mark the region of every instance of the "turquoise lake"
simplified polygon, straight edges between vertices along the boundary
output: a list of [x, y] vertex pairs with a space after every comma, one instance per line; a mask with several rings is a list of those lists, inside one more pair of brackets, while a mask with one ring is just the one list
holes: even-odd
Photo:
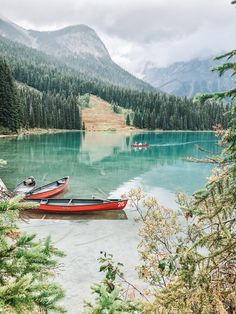
[[[39, 185], [55, 180], [66, 175], [70, 175], [69, 189], [62, 197], [88, 197], [95, 196], [103, 198], [108, 197], [120, 197], [124, 192], [128, 192], [131, 188], [140, 186], [149, 194], [154, 195], [164, 206], [178, 207], [175, 201], [175, 192], [183, 191], [190, 195], [194, 191], [204, 185], [209, 174], [212, 166], [207, 164], [187, 162], [183, 159], [187, 156], [192, 156], [198, 158], [204, 158], [207, 154], [196, 149], [196, 144], [208, 151], [217, 152], [216, 138], [213, 132], [147, 132], [143, 133], [99, 132], [83, 133], [79, 131], [53, 134], [22, 136], [10, 139], [0, 139], [0, 158], [8, 161], [7, 165], [0, 169], [0, 176], [9, 189], [13, 189], [16, 183], [31, 175], [35, 177]], [[127, 279], [137, 286], [142, 286], [136, 274], [135, 267], [139, 262], [137, 250], [139, 225], [133, 219], [138, 215], [129, 204], [125, 210], [126, 218], [100, 216], [101, 220], [83, 217], [78, 220], [55, 220], [37, 219], [20, 222], [20, 227], [25, 231], [32, 233], [36, 232], [40, 239], [50, 235], [57, 247], [63, 250], [66, 254], [57, 280], [62, 284], [66, 291], [66, 297], [63, 303], [70, 314], [82, 313], [84, 299], [91, 299], [90, 287], [93, 282], [97, 282], [101, 279], [101, 275], [98, 271], [99, 266], [97, 260], [100, 251], [106, 251], [112, 253], [115, 259], [125, 264], [124, 271]], [[151, 145], [146, 149], [132, 149], [130, 145], [135, 142], [146, 142]]]
[[[13, 189], [16, 183], [32, 174], [40, 185], [57, 179], [66, 175], [70, 175], [70, 187], [66, 196], [71, 197], [89, 197], [94, 194], [100, 196], [113, 192], [126, 183], [135, 180], [141, 183], [144, 188], [149, 188], [161, 187], [170, 191], [182, 190], [189, 193], [200, 187], [204, 182], [211, 166], [204, 164], [189, 163], [182, 159], [187, 156], [200, 158], [204, 157], [205, 153], [196, 150], [195, 145], [199, 145], [210, 151], [216, 151], [216, 138], [214, 134], [209, 132], [174, 132], [127, 134], [113, 132], [109, 133], [98, 132], [91, 133], [69, 132], [63, 133], [40, 135], [22, 136], [17, 138], [0, 140], [0, 157], [8, 162], [7, 166], [0, 170], [0, 175], [9, 188]], [[151, 145], [148, 149], [131, 149], [131, 143], [145, 141]]]

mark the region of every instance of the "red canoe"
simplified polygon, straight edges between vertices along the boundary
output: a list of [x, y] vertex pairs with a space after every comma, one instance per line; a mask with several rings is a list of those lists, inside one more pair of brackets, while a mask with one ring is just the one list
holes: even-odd
[[16, 194], [25, 194], [25, 198], [27, 199], [31, 199], [46, 198], [51, 197], [60, 193], [68, 186], [69, 177], [67, 176], [48, 184], [37, 188], [27, 186], [23, 185], [26, 183], [22, 182], [20, 185], [19, 184], [15, 190]]
[[135, 144], [131, 144], [131, 147], [139, 148], [140, 146], [140, 148], [145, 147], [149, 147], [149, 144], [145, 143], [141, 144], [143, 143], [139, 143]]
[[28, 199], [23, 202], [36, 203], [37, 207], [34, 209], [36, 213], [37, 212], [69, 214], [84, 212], [100, 211], [117, 210], [123, 210], [127, 204], [128, 200], [126, 199], [109, 199], [105, 200], [99, 199], [31, 199], [33, 200]]

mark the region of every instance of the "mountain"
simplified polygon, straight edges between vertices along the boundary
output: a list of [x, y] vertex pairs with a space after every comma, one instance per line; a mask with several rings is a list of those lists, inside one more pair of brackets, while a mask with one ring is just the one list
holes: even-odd
[[33, 39], [30, 35], [28, 31], [10, 21], [2, 18], [0, 16], [0, 35], [11, 40], [19, 42], [28, 46], [33, 46]]
[[[191, 99], [173, 96], [162, 93], [154, 92], [145, 92], [134, 89], [123, 88], [109, 84], [82, 72], [77, 71], [66, 65], [61, 61], [38, 50], [0, 36], [0, 60], [2, 55], [9, 65], [15, 80], [26, 85], [21, 88], [22, 84], [18, 85], [20, 117], [20, 126], [26, 128], [30, 127], [79, 129], [81, 126], [81, 117], [79, 108], [83, 105], [80, 103], [81, 95], [92, 94], [97, 96], [113, 105], [114, 110], [119, 106], [132, 111], [132, 116], [130, 115], [132, 125], [139, 128], [155, 129], [202, 130], [211, 129], [213, 125], [220, 124], [226, 127], [228, 120], [227, 116], [223, 114], [229, 110], [229, 106], [223, 104], [221, 105], [212, 103], [208, 106], [193, 103]], [[100, 118], [100, 123], [103, 123]]]
[[214, 58], [209, 58], [204, 60], [194, 59], [188, 62], [181, 62], [175, 63], [165, 68], [158, 68], [151, 64], [146, 64], [143, 73], [143, 79], [157, 88], [167, 93], [172, 94], [179, 96], [187, 96], [191, 97], [199, 93], [212, 92], [230, 89], [233, 88], [233, 84], [232, 79], [229, 74], [220, 77], [215, 73], [209, 70], [210, 68], [219, 64], [212, 59]]
[[137, 78], [126, 71], [116, 64], [111, 58], [104, 44], [93, 29], [85, 25], [80, 25], [70, 26], [56, 31], [38, 32], [40, 31], [27, 30], [5, 19], [0, 18], [0, 35], [11, 40], [25, 45], [31, 48], [34, 48], [56, 58], [71, 68], [81, 73], [87, 74], [91, 77], [119, 86], [133, 89], [154, 90], [154, 88], [147, 83]]
[[110, 56], [105, 46], [98, 36], [94, 30], [89, 27], [85, 25], [76, 25], [64, 28], [60, 30], [47, 32], [29, 31], [31, 37], [35, 38], [37, 43], [37, 48], [49, 54], [51, 54], [60, 58], [78, 57], [85, 58], [89, 55], [98, 60], [104, 59], [111, 60]]

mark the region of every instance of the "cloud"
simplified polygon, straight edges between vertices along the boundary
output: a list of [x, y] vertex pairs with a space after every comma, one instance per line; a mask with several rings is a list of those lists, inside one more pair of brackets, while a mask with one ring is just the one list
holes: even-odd
[[235, 48], [236, 44], [236, 38], [235, 34], [236, 24], [235, 8], [228, 1], [216, 0], [134, 0], [100, 0], [24, 0], [0, 0], [1, 13], [18, 24], [28, 28], [47, 30], [55, 29], [74, 24], [86, 24], [95, 29], [106, 45], [113, 59], [122, 66], [133, 73], [139, 74], [144, 64], [149, 61], [158, 66], [164, 66], [177, 61], [186, 61], [196, 57], [202, 57], [217, 53], [223, 50]]

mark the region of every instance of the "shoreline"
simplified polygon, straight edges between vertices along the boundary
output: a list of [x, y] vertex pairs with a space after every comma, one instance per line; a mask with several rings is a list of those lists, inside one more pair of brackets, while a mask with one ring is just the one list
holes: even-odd
[[27, 129], [29, 130], [24, 129], [20, 131], [18, 132], [20, 133], [4, 134], [0, 134], [0, 139], [3, 138], [14, 138], [19, 136], [32, 135], [50, 134], [62, 133], [67, 132], [81, 132], [81, 130], [76, 130], [58, 129], [46, 129], [37, 128], [33, 129]]
[[215, 132], [212, 130], [164, 130], [160, 129], [152, 130], [143, 129], [129, 128], [118, 129], [98, 130], [80, 130], [60, 129], [44, 129], [36, 128], [34, 129], [22, 130], [18, 133], [6, 134], [0, 134], [0, 139], [5, 138], [13, 138], [21, 136], [30, 135], [52, 134], [71, 132], [86, 132], [90, 133], [99, 132], [112, 132], [125, 133], [123, 132], [132, 133], [144, 133], [169, 132], [184, 132], [188, 133], [195, 132]]

